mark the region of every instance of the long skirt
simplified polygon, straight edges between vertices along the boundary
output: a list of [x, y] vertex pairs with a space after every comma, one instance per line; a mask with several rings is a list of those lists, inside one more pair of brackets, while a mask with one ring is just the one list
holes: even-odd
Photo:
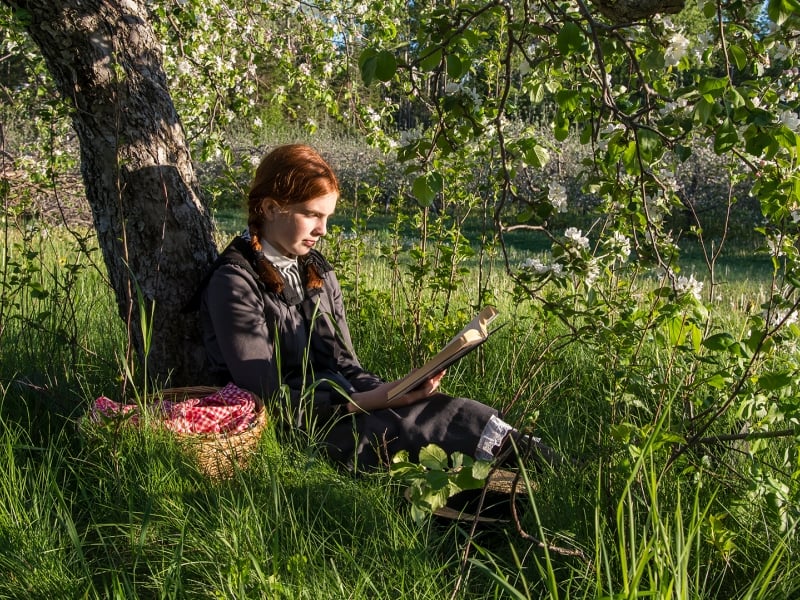
[[391, 458], [401, 450], [408, 451], [410, 460], [417, 461], [420, 449], [429, 444], [435, 444], [443, 449], [448, 455], [458, 451], [474, 458], [477, 445], [486, 424], [493, 415], [497, 415], [497, 410], [471, 399], [453, 397], [443, 394], [436, 394], [427, 399], [412, 405], [399, 408], [378, 410], [370, 413], [348, 415], [335, 422], [325, 436], [325, 447], [331, 459], [351, 470], [368, 471], [390, 463]]

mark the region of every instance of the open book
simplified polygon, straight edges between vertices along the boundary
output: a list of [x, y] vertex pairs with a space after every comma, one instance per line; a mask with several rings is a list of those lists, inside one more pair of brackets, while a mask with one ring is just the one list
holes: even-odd
[[395, 383], [388, 393], [388, 399], [391, 400], [412, 390], [434, 375], [447, 368], [487, 340], [487, 338], [498, 329], [489, 330], [488, 326], [496, 317], [498, 313], [494, 307], [488, 306], [483, 309], [454, 337], [433, 357], [418, 369], [416, 369]]

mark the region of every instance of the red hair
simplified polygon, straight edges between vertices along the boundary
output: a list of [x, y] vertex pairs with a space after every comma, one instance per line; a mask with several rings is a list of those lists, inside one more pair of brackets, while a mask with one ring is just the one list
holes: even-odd
[[276, 147], [263, 158], [256, 171], [248, 196], [249, 223], [255, 217], [263, 215], [264, 203], [271, 201], [280, 206], [284, 206], [301, 203], [334, 192], [339, 194], [339, 183], [332, 169], [316, 150], [309, 146], [301, 144], [290, 144]]

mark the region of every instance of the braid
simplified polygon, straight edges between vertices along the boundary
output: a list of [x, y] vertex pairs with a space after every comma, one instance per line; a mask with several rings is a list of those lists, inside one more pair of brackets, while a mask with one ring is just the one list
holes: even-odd
[[250, 240], [250, 244], [255, 255], [254, 268], [258, 276], [266, 285], [269, 290], [279, 294], [283, 292], [284, 286], [284, 280], [264, 255], [262, 246], [257, 232], [258, 228], [255, 223], [249, 223]]
[[305, 260], [301, 259], [300, 264], [305, 267], [306, 279], [306, 288], [310, 290], [313, 289], [323, 289], [323, 280], [318, 267], [313, 260], [309, 260], [307, 256]]

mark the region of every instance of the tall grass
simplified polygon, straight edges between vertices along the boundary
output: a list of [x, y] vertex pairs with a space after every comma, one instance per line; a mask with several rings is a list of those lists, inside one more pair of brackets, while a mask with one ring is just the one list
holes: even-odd
[[[456, 590], [458, 598], [790, 598], [800, 590], [800, 569], [794, 559], [799, 548], [793, 523], [782, 529], [760, 499], [747, 497], [748, 454], [710, 451], [695, 469], [664, 471], [666, 441], [659, 420], [636, 445], [620, 444], [608, 391], [613, 375], [590, 347], [548, 345], [559, 332], [508, 301], [500, 308], [517, 322], [493, 338], [490, 345], [451, 368], [445, 391], [475, 398], [505, 409], [510, 420], [528, 426], [579, 463], [555, 470], [529, 467], [534, 493], [520, 504], [519, 531], [513, 522], [470, 534], [469, 525], [432, 520], [417, 526], [410, 517], [400, 488], [385, 473], [354, 478], [324, 462], [313, 442], [288, 435], [271, 422], [248, 469], [222, 481], [210, 481], [171, 438], [156, 431], [127, 428], [101, 433], [78, 426], [82, 412], [96, 396], [117, 392], [125, 342], [110, 293], [94, 267], [74, 268], [71, 281], [64, 280], [64, 265], [78, 263], [70, 241], [54, 234], [39, 248], [32, 276], [47, 290], [59, 278], [68, 294], [40, 294], [39, 286], [3, 287], [16, 308], [6, 313], [0, 349], [0, 469], [0, 598], [447, 598]], [[403, 323], [385, 297], [394, 276], [382, 261], [365, 258], [359, 263], [360, 279], [348, 306], [358, 353], [367, 367], [391, 378], [408, 369], [408, 349], [394, 331]], [[737, 292], [753, 303], [759, 286], [736, 279]], [[680, 390], [671, 389], [662, 414], [665, 419]], [[776, 444], [776, 454], [790, 447]]]

